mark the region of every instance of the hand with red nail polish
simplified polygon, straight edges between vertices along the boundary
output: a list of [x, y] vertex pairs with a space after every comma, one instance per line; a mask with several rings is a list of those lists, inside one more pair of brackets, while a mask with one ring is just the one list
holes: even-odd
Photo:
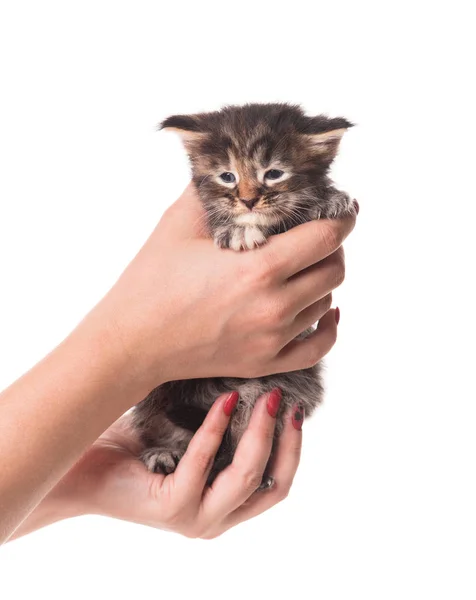
[[[38, 364], [1, 394], [0, 418], [5, 435], [0, 437], [0, 454], [9, 471], [0, 475], [0, 497], [4, 500], [0, 517], [0, 543], [27, 517], [32, 506], [38, 506], [24, 527], [38, 526], [46, 500], [68, 497], [70, 504], [55, 516], [48, 507], [48, 518], [55, 520], [83, 509], [80, 499], [89, 494], [103, 501], [86, 509], [112, 515], [115, 510], [112, 499], [123, 495], [119, 471], [130, 485], [135, 474], [145, 487], [138, 494], [153, 490], [161, 496], [160, 475], [143, 473], [143, 463], [123, 462], [125, 448], [131, 454], [139, 448], [137, 439], [121, 430], [125, 425], [116, 425], [94, 444], [94, 440], [120, 416], [145, 398], [154, 387], [172, 381], [211, 377], [253, 378], [306, 369], [318, 363], [332, 349], [338, 335], [335, 314], [331, 308], [332, 291], [342, 283], [345, 271], [342, 244], [355, 225], [355, 215], [306, 222], [271, 238], [259, 250], [240, 253], [216, 248], [204, 228], [204, 211], [192, 184], [165, 213], [154, 231], [111, 289], [63, 342]], [[131, 506], [128, 513], [124, 506], [116, 513], [140, 522], [153, 521], [153, 499], [138, 498], [138, 513], [131, 495], [124, 494]], [[233, 464], [222, 472], [231, 474], [249, 491], [257, 476], [256, 467], [247, 472], [243, 463], [238, 471]], [[220, 514], [222, 527], [252, 513], [236, 506], [228, 515]], [[295, 464], [287, 465], [285, 458], [276, 459], [288, 482]], [[287, 483], [269, 491], [272, 503], [286, 491]], [[296, 337], [319, 320], [319, 327], [305, 340]], [[295, 444], [297, 432], [288, 417], [290, 432], [284, 443]], [[268, 501], [260, 500], [252, 504], [258, 512]], [[231, 401], [222, 409], [220, 415], [227, 419]], [[34, 478], [28, 468], [35, 455]], [[75, 477], [86, 468], [89, 478]], [[276, 423], [264, 404], [265, 416]], [[248, 435], [245, 448], [254, 444]], [[93, 469], [90, 456], [99, 460]], [[195, 493], [204, 492], [197, 483]], [[74, 500], [69, 492], [73, 488], [76, 493]], [[279, 407], [278, 422], [284, 406]], [[170, 515], [178, 509], [170, 506]], [[204, 456], [195, 459], [201, 464]]]
[[188, 537], [214, 538], [236, 525], [261, 513], [282, 500], [288, 493], [298, 466], [302, 438], [300, 428], [303, 413], [295, 409], [286, 415], [272, 463], [270, 459], [278, 411], [282, 395], [279, 389], [258, 398], [249, 424], [238, 445], [232, 463], [217, 476], [211, 487], [207, 485], [207, 480], [239, 398], [237, 391], [218, 398], [190, 443], [175, 472], [169, 475], [151, 474], [137, 458], [141, 445], [127, 415], [121, 418], [100, 437], [66, 476], [60, 481], [17, 530], [12, 539], [60, 519], [85, 514], [99, 514], [178, 532]]

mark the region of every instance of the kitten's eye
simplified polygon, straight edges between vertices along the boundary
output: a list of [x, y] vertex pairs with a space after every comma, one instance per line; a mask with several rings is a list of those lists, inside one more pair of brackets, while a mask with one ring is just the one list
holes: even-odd
[[284, 171], [276, 169], [271, 169], [265, 173], [264, 178], [270, 180], [275, 180], [279, 179], [284, 175]]
[[220, 177], [225, 183], [234, 183], [236, 180], [235, 176], [233, 173], [229, 172], [225, 172], [221, 174]]

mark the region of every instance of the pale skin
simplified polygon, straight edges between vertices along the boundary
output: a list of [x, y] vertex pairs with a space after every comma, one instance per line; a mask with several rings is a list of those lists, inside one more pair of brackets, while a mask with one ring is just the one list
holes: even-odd
[[[354, 226], [355, 219], [310, 222], [271, 239], [260, 249], [242, 253], [217, 249], [206, 236], [203, 225], [203, 211], [191, 185], [164, 215], [163, 219], [110, 291], [59, 346], [0, 395], [0, 543], [59, 520], [88, 513], [100, 514], [178, 532], [189, 537], [211, 538], [273, 506], [287, 495], [299, 463], [302, 433], [289, 414], [272, 469], [276, 485], [267, 492], [256, 492], [270, 454], [275, 419], [267, 410], [268, 397], [260, 398], [232, 464], [208, 488], [204, 483], [230, 417], [226, 413], [227, 396], [218, 398], [173, 475], [150, 474], [137, 457], [141, 447], [124, 414], [156, 386], [169, 380], [213, 376], [247, 377], [306, 368], [318, 362], [334, 345], [337, 333], [335, 310], [330, 308], [332, 291], [344, 280], [344, 260], [341, 245]], [[319, 319], [319, 327], [309, 339], [296, 341], [294, 337]]]

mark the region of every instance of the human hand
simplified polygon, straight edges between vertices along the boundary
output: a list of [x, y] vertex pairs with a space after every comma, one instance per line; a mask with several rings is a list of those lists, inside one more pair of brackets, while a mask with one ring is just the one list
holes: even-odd
[[301, 421], [294, 420], [292, 414], [287, 415], [284, 428], [279, 440], [273, 464], [269, 473], [275, 480], [274, 486], [268, 491], [256, 491], [270, 456], [276, 419], [267, 412], [267, 395], [261, 397], [257, 402], [249, 425], [238, 447], [232, 463], [216, 479], [209, 488], [205, 485], [213, 460], [229, 421], [229, 413], [238, 398], [225, 395], [217, 399], [202, 425], [193, 438], [186, 453], [174, 473], [166, 476], [150, 473], [138, 458], [141, 447], [127, 415], [118, 420], [100, 437], [50, 493], [15, 534], [20, 535], [47, 523], [41, 520], [53, 515], [53, 520], [66, 516], [94, 513], [174, 531], [189, 537], [213, 538], [239, 523], [258, 515], [286, 497], [298, 466], [302, 442]]
[[[273, 238], [262, 248], [243, 253], [217, 249], [200, 228], [204, 213], [193, 190], [190, 186], [180, 199], [168, 210], [147, 242], [108, 294], [61, 344], [4, 392], [0, 402], [2, 419], [1, 454], [8, 469], [3, 469], [0, 484], [3, 506], [0, 522], [0, 544], [28, 517], [29, 527], [34, 527], [33, 516], [39, 514], [34, 508], [48, 495], [53, 503], [52, 489], [61, 490], [60, 482], [87, 448], [122, 414], [145, 397], [155, 386], [172, 379], [220, 376], [250, 377], [305, 368], [319, 361], [334, 344], [337, 329], [335, 312], [329, 309], [332, 290], [343, 281], [344, 267], [341, 243], [354, 226], [354, 218], [306, 223]], [[125, 459], [127, 448], [102, 438], [90, 452], [107, 452], [105, 458], [128, 475], [125, 480], [131, 483], [131, 472], [144, 467]], [[319, 326], [313, 335], [299, 341], [294, 338], [319, 319]], [[253, 504], [255, 510], [264, 503], [264, 496]], [[35, 470], [29, 469], [32, 455], [36, 457]], [[49, 511], [54, 519], [61, 518], [60, 511]], [[282, 493], [282, 486], [271, 494]]]
[[[113, 288], [93, 312], [101, 321], [109, 324], [112, 335], [111, 345], [120, 345], [131, 359], [130, 368], [122, 372], [142, 384], [144, 396], [154, 387], [168, 380], [216, 376], [252, 377], [310, 367], [319, 361], [334, 345], [337, 329], [333, 312], [329, 311], [332, 292], [344, 279], [344, 258], [340, 246], [355, 224], [355, 218], [315, 221], [301, 225], [283, 234], [272, 237], [264, 247], [243, 253], [217, 249], [204, 233], [204, 212], [191, 184], [178, 201], [167, 210], [154, 232]], [[316, 332], [305, 340], [295, 340], [296, 336], [325, 315]]]

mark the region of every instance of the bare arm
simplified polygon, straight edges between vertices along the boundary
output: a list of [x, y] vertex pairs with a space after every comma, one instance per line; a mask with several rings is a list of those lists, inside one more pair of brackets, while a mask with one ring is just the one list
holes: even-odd
[[152, 235], [112, 289], [60, 346], [0, 395], [0, 542], [5, 541], [44, 498], [61, 488], [61, 483], [78, 460], [101, 434], [128, 409], [142, 399], [154, 387], [167, 380], [208, 376], [232, 375], [245, 377], [307, 367], [321, 359], [333, 345], [336, 337], [336, 325], [332, 310], [313, 337], [298, 343], [292, 340], [308, 315], [315, 320], [318, 305], [327, 312], [330, 293], [343, 279], [343, 255], [337, 249], [354, 225], [353, 219], [336, 222], [308, 223], [273, 239], [262, 249], [242, 254], [218, 250], [196, 230], [202, 214], [193, 190], [190, 186], [181, 198], [167, 212]]

